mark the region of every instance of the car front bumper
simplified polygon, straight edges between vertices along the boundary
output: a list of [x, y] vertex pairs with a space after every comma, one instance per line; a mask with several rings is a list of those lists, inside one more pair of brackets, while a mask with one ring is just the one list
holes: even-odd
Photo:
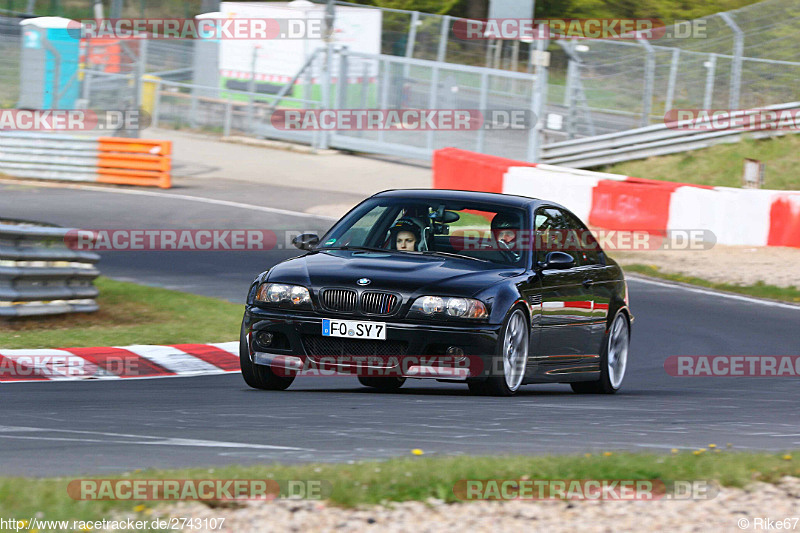
[[[492, 365], [498, 366], [496, 353], [501, 326], [489, 324], [428, 324], [405, 322], [394, 317], [387, 318], [348, 317], [347, 320], [380, 322], [386, 325], [386, 341], [363, 341], [356, 339], [332, 337], [322, 337], [322, 318], [335, 318], [248, 306], [244, 320], [244, 333], [252, 362], [291, 372], [307, 372], [314, 375], [343, 374], [353, 375], [388, 376], [453, 380], [480, 379], [488, 376]], [[277, 342], [272, 346], [260, 346], [257, 340], [262, 332], [272, 333]], [[464, 357], [447, 356], [445, 351], [449, 347], [461, 348]]]

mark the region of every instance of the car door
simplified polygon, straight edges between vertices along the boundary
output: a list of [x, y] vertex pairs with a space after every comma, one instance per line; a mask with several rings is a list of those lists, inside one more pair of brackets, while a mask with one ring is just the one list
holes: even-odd
[[600, 355], [609, 318], [609, 309], [619, 282], [615, 274], [607, 264], [605, 254], [593, 235], [579, 219], [570, 213], [571, 224], [581, 226], [581, 247], [579, 251], [580, 258], [586, 278], [591, 285], [593, 301], [591, 328], [589, 343], [589, 353]]
[[[556, 378], [566, 373], [585, 371], [594, 361], [592, 345], [594, 300], [592, 286], [593, 267], [586, 262], [580, 250], [576, 249], [568, 237], [581, 229], [575, 225], [577, 219], [566, 211], [555, 207], [541, 207], [536, 211], [535, 220], [536, 249], [534, 267], [539, 274], [542, 305], [539, 348], [531, 363], [539, 367], [535, 374]], [[574, 263], [571, 268], [559, 269], [544, 267], [548, 253], [561, 250], [573, 257]]]

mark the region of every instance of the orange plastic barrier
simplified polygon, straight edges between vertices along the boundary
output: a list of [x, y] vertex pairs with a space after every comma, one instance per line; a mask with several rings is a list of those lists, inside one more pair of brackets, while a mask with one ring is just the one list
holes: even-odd
[[535, 164], [527, 163], [505, 158], [477, 153], [450, 147], [434, 151], [433, 160], [433, 189], [451, 189], [503, 193], [503, 176], [510, 167], [529, 166], [536, 166]]
[[162, 188], [171, 188], [171, 142], [169, 141], [107, 137], [100, 137], [98, 141], [99, 156], [98, 161], [98, 182], [129, 185], [156, 186]]
[[779, 246], [796, 247], [800, 248], [800, 194], [781, 194], [773, 201], [770, 212], [770, 222], [767, 246]]

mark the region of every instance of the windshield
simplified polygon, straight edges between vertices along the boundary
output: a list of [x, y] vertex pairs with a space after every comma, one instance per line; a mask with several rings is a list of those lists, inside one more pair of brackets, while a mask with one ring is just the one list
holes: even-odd
[[492, 204], [395, 198], [376, 198], [363, 203], [333, 227], [323, 238], [317, 250], [356, 249], [382, 250], [414, 254], [452, 256], [500, 264], [521, 266], [525, 260], [524, 253], [514, 242], [514, 238], [525, 226], [525, 212], [521, 209], [501, 207]]

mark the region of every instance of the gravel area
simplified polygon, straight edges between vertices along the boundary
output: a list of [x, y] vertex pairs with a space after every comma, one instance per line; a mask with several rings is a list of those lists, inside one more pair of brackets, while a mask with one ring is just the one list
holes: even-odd
[[[764, 517], [774, 520], [800, 516], [800, 478], [786, 477], [776, 484], [755, 483], [746, 489], [722, 488], [714, 499], [699, 501], [548, 501], [472, 502], [445, 504], [440, 501], [410, 502], [353, 509], [342, 509], [323, 502], [281, 500], [269, 503], [249, 503], [238, 509], [220, 509], [197, 503], [182, 503], [156, 509], [152, 516], [164, 516], [202, 518], [225, 518], [223, 531], [242, 533], [269, 531], [305, 532], [349, 531], [400, 532], [514, 532], [530, 530], [554, 532], [593, 532], [644, 531], [696, 532], [759, 531], [767, 528], [758, 526], [757, 518]], [[793, 529], [800, 530], [800, 522]]]
[[610, 256], [619, 261], [621, 265], [632, 264], [642, 264], [656, 266], [662, 271], [668, 273], [689, 275], [710, 281], [750, 285], [762, 281], [767, 284], [783, 287], [800, 287], [800, 248], [778, 247], [753, 247], [717, 245], [708, 250], [694, 251], [664, 251], [612, 252]]

